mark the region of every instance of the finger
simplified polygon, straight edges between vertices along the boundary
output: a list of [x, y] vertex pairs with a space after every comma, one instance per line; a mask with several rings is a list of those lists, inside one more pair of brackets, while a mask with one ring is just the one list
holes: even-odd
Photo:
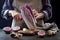
[[14, 19], [18, 21], [21, 21], [22, 20], [22, 16], [19, 14], [18, 14], [14, 16]]
[[31, 10], [34, 12], [39, 12], [35, 9]]
[[19, 19], [18, 15], [16, 20], [18, 21]]
[[21, 21], [23, 19], [20, 17], [18, 17], [18, 21]]
[[38, 13], [38, 11], [34, 9], [32, 11], [34, 15], [37, 13]]
[[14, 19], [18, 21], [19, 17], [18, 19], [18, 15], [16, 15], [15, 14]]
[[13, 17], [16, 21], [17, 17], [16, 16]]
[[38, 14], [34, 15], [36, 17], [39, 15], [36, 15]]
[[16, 20], [21, 21], [22, 20], [22, 16], [20, 15], [17, 16], [18, 19]]
[[36, 19], [39, 19], [40, 17], [41, 16], [36, 16]]

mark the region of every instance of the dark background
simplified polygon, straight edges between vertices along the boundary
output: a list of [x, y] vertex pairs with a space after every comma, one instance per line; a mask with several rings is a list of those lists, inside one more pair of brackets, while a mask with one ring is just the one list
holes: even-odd
[[[11, 26], [11, 23], [12, 19], [8, 20], [3, 19], [1, 16], [1, 14], [0, 15], [0, 28], [2, 28], [6, 26]], [[5, 0], [0, 0], [0, 13], [1, 13], [2, 7], [4, 3]]]
[[[47, 22], [53, 22], [54, 21], [58, 26], [60, 29], [60, 19], [59, 16], [60, 18], [60, 14], [59, 10], [60, 12], [59, 8], [60, 10], [59, 6], [60, 8], [59, 3], [60, 1], [58, 0], [51, 0], [52, 10], [52, 15], [53, 13], [52, 18]], [[0, 17], [0, 28], [2, 28], [6, 26], [10, 26], [11, 24], [11, 20], [6, 20]], [[0, 13], [1, 11], [1, 10], [5, 0], [0, 0]], [[1, 16], [1, 15], [0, 14], [0, 16]]]
[[58, 0], [51, 0], [52, 10], [53, 16], [51, 20], [55, 22], [58, 26], [60, 29], [60, 2], [59, 4], [60, 1]]

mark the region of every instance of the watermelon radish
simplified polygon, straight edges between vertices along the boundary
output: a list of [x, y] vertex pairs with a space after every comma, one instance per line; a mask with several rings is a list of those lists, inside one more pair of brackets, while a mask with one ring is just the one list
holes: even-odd
[[38, 32], [38, 36], [45, 36], [45, 31], [42, 30]]
[[10, 34], [11, 32], [11, 28], [9, 27], [4, 27], [3, 30], [4, 30], [6, 34]]
[[17, 31], [20, 30], [20, 27], [18, 26], [12, 28], [13, 31]]

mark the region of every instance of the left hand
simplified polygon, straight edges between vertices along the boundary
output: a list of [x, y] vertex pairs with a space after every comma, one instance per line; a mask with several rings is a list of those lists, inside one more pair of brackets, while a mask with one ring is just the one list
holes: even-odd
[[18, 12], [14, 10], [9, 10], [8, 14], [9, 12], [9, 16], [10, 14], [15, 20], [20, 21], [22, 20], [22, 16], [21, 13]]
[[34, 17], [35, 15], [36, 19], [39, 19], [44, 18], [44, 14], [42, 13], [38, 13], [38, 11], [34, 9], [32, 10]]

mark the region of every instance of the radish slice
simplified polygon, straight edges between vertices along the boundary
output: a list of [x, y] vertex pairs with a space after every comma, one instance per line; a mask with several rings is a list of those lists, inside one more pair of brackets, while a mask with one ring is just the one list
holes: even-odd
[[45, 31], [39, 31], [38, 34], [40, 36], [44, 36], [45, 35]]
[[20, 30], [20, 28], [21, 27], [17, 26], [13, 28], [11, 29], [13, 30]]
[[4, 27], [3, 30], [6, 31], [10, 31], [12, 29], [9, 27]]

